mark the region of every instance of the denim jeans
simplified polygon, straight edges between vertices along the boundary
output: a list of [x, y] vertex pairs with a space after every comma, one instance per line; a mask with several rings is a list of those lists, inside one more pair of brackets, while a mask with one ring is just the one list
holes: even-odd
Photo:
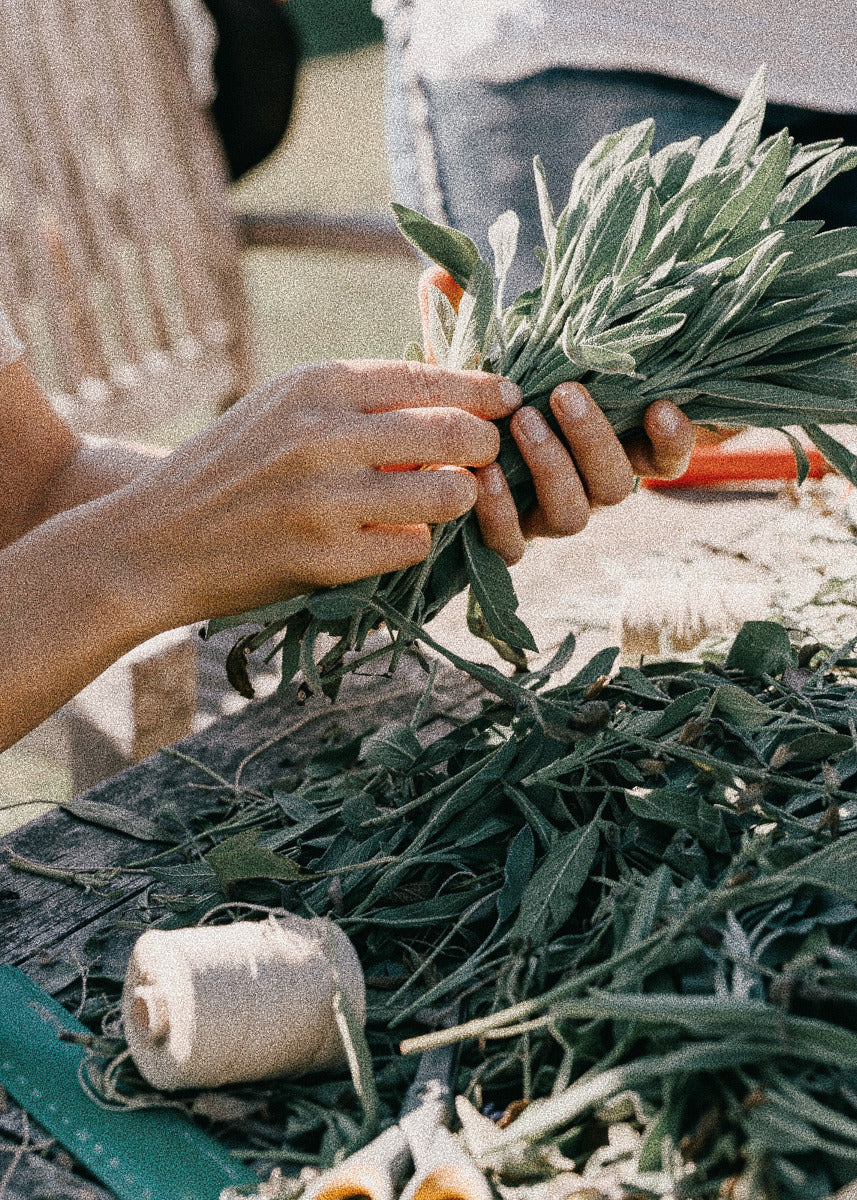
[[[656, 120], [655, 148], [696, 135], [707, 137], [718, 130], [733, 112], [737, 101], [700, 85], [651, 74], [633, 72], [556, 69], [510, 83], [492, 85], [466, 81], [441, 84], [406, 78], [398, 46], [389, 38], [387, 49], [387, 135], [394, 199], [436, 218], [441, 217], [471, 236], [487, 256], [486, 230], [500, 213], [512, 207], [521, 219], [520, 247], [507, 295], [539, 283], [542, 269], [531, 249], [543, 243], [532, 173], [533, 155], [540, 154], [556, 208], [563, 206], [574, 169], [595, 142], [605, 134], [652, 116]], [[786, 126], [800, 143], [838, 137], [857, 144], [857, 115], [828, 114], [782, 105], [769, 105], [762, 137]], [[857, 223], [857, 171], [838, 177], [799, 214], [824, 220], [830, 226]]]

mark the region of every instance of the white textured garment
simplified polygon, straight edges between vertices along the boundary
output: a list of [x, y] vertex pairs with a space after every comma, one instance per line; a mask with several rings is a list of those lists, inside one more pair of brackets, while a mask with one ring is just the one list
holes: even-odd
[[529, 76], [554, 67], [647, 71], [701, 83], [729, 95], [741, 95], [761, 62], [768, 63], [770, 101], [835, 112], [857, 112], [857, 0], [645, 0], [470, 0], [374, 0], [375, 11], [384, 18], [396, 13], [408, 21], [411, 66], [428, 80], [461, 79], [499, 83]]
[[0, 306], [0, 371], [22, 357], [24, 353], [24, 345], [17, 336], [13, 327], [4, 310]]

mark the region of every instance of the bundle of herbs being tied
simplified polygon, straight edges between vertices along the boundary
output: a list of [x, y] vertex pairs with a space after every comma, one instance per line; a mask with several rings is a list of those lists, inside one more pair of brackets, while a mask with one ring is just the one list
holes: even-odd
[[[795, 651], [781, 626], [757, 621], [743, 627], [724, 664], [660, 663], [611, 673], [617, 651], [605, 650], [563, 686], [508, 684], [525, 699], [484, 697], [439, 738], [420, 737], [428, 691], [411, 718], [322, 749], [269, 778], [209, 793], [179, 847], [147, 868], [157, 885], [147, 897], [149, 921], [187, 925], [221, 904], [220, 920], [244, 917], [244, 904], [276, 905], [307, 916], [327, 914], [348, 933], [362, 961], [370, 993], [366, 1046], [357, 1045], [350, 1076], [236, 1087], [220, 1105], [225, 1120], [252, 1113], [242, 1148], [296, 1176], [301, 1167], [329, 1165], [395, 1120], [417, 1064], [413, 1051], [459, 1041], [459, 1138], [503, 1200], [536, 1200], [582, 1193], [589, 1199], [819, 1200], [857, 1177], [857, 696], [852, 645], [835, 655], [812, 644]], [[462, 1025], [425, 1033], [455, 1007]], [[144, 1092], [125, 1066], [119, 1094]], [[284, 1178], [278, 1196], [298, 1196], [302, 1184]], [[98, 987], [90, 980], [90, 1016], [96, 1015]], [[211, 1097], [192, 1110], [219, 1112]]]
[[[439, 289], [431, 289], [430, 342], [440, 364], [499, 372], [521, 385], [525, 399], [552, 418], [547, 401], [552, 388], [565, 380], [583, 381], [621, 436], [639, 429], [648, 403], [670, 397], [696, 422], [722, 427], [802, 427], [833, 467], [857, 482], [857, 458], [819, 426], [857, 423], [857, 228], [823, 230], [821, 222], [794, 219], [794, 213], [838, 173], [857, 167], [857, 150], [834, 141], [798, 146], [785, 130], [758, 143], [765, 109], [765, 72], [761, 69], [730, 121], [708, 140], [691, 139], [650, 154], [655, 125], [649, 120], [602, 138], [575, 172], [567, 205], [555, 216], [539, 160], [534, 169], [544, 235], [542, 285], [505, 304], [505, 280], [517, 247], [519, 218], [508, 211], [488, 231], [494, 255], [493, 271], [467, 236], [394, 205], [402, 231], [465, 289], [457, 313]], [[362, 648], [368, 632], [382, 622], [403, 641], [470, 584], [472, 628], [509, 648], [504, 655], [516, 661], [536, 644], [519, 615], [513, 584], [501, 559], [483, 545], [473, 516], [436, 527], [430, 556], [419, 566], [277, 604], [234, 618], [210, 622], [211, 632], [252, 621], [263, 628], [242, 636], [226, 663], [231, 680], [243, 693], [252, 694], [246, 655], [264, 646], [269, 659], [280, 653], [285, 683], [302, 669], [306, 690], [334, 695], [345, 670], [345, 652]], [[534, 502], [533, 482], [504, 421], [500, 461], [521, 512]], [[807, 456], [792, 432], [788, 432], [801, 480], [808, 470]], [[331, 635], [335, 642], [315, 661], [319, 634]]]

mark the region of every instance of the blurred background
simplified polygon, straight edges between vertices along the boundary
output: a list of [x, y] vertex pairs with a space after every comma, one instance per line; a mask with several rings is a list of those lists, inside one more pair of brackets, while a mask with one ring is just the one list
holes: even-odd
[[[281, 148], [231, 189], [231, 202], [238, 211], [251, 213], [290, 208], [317, 213], [389, 215], [390, 198], [383, 132], [383, 55], [380, 24], [370, 13], [367, 0], [322, 4], [320, 0], [290, 0], [288, 9], [297, 26], [306, 57], [300, 69], [292, 121]], [[244, 269], [261, 371], [268, 376], [296, 363], [331, 357], [401, 357], [406, 345], [420, 334], [414, 287], [420, 270], [415, 262], [366, 254], [310, 249], [275, 252], [265, 249], [244, 252]]]
[[[299, 37], [302, 55], [292, 113], [284, 141], [264, 162], [229, 187], [229, 203], [238, 214], [275, 214], [285, 210], [309, 216], [390, 216], [390, 191], [384, 142], [382, 25], [371, 13], [370, 0], [289, 0], [288, 11]], [[401, 357], [406, 345], [420, 335], [415, 288], [420, 269], [416, 260], [333, 248], [264, 248], [245, 249], [242, 255], [243, 281], [250, 309], [251, 331], [259, 377], [264, 378], [297, 364], [336, 357]], [[174, 445], [212, 414], [204, 410], [158, 428], [155, 436]]]

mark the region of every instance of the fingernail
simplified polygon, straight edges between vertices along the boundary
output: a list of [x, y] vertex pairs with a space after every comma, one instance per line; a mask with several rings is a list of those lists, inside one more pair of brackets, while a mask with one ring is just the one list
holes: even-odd
[[548, 426], [537, 410], [531, 407], [527, 407], [520, 410], [516, 419], [516, 428], [530, 443], [542, 443], [549, 437], [550, 431]]
[[511, 412], [519, 408], [522, 401], [522, 391], [517, 385], [506, 379], [500, 379], [499, 384], [499, 388], [502, 402], [507, 411]]
[[580, 386], [574, 383], [561, 385], [554, 391], [554, 399], [562, 414], [569, 420], [581, 420], [589, 414], [590, 406], [586, 394]]
[[658, 422], [662, 435], [670, 437], [677, 435], [682, 424], [683, 424], [681, 414], [675, 408], [664, 406], [658, 413]]
[[496, 464], [491, 464], [483, 469], [480, 475], [480, 478], [484, 492], [487, 496], [495, 497], [501, 494], [504, 489], [505, 481], [503, 473], [500, 467]]

